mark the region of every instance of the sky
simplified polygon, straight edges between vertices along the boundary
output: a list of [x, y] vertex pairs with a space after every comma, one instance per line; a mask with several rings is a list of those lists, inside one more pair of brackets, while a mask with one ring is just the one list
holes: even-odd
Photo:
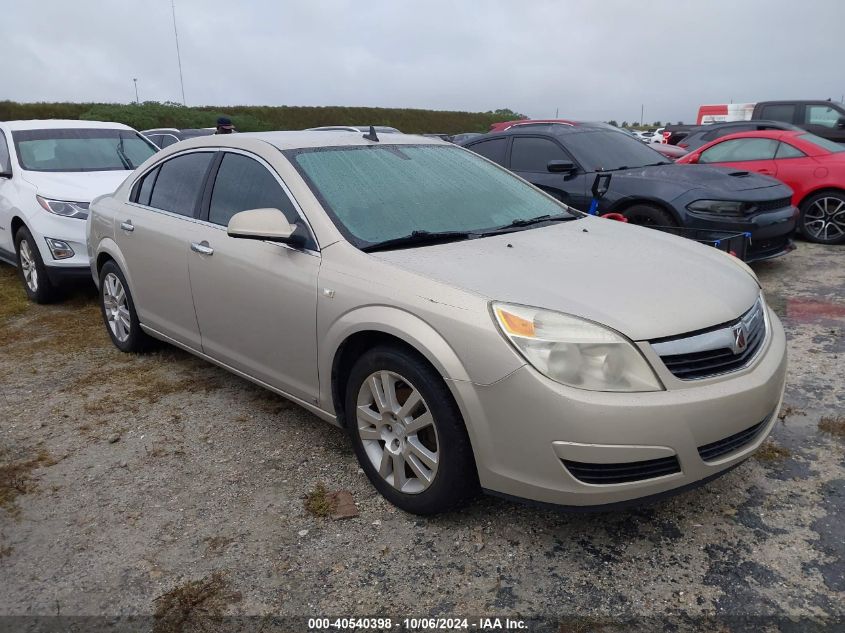
[[[593, 120], [639, 121], [642, 105], [645, 121], [693, 121], [699, 104], [794, 98], [842, 99], [845, 92], [845, 0], [528, 0], [523, 2], [484, 0], [174, 0], [187, 105], [347, 105], [482, 111], [509, 108], [535, 118], [554, 117]], [[133, 102], [135, 77], [141, 100], [182, 101], [170, 0], [0, 0], [0, 100]]]

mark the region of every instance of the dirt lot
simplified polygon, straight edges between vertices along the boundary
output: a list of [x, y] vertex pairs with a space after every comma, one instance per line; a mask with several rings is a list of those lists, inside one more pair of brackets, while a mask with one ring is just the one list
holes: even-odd
[[[64, 304], [43, 307], [26, 304], [13, 269], [0, 264], [0, 614], [148, 614], [181, 608], [174, 630], [190, 619], [192, 609], [231, 614], [511, 614], [580, 617], [596, 622], [654, 613], [689, 620], [708, 615], [813, 617], [820, 623], [843, 622], [845, 602], [845, 250], [802, 243], [792, 255], [756, 266], [771, 304], [784, 321], [789, 338], [790, 372], [782, 417], [764, 450], [728, 475], [700, 489], [645, 508], [605, 514], [566, 514], [484, 497], [460, 514], [426, 520], [399, 512], [378, 497], [358, 468], [346, 436], [293, 404], [167, 346], [148, 356], [122, 355], [109, 343], [92, 294], [81, 291]], [[328, 490], [350, 489], [361, 516], [342, 522], [307, 512], [303, 498], [323, 483]]]

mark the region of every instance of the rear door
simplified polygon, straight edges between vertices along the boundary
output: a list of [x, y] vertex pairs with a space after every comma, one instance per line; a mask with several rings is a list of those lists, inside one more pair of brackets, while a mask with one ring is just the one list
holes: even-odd
[[[195, 225], [192, 235], [193, 251], [189, 253], [190, 280], [204, 353], [270, 385], [309, 402], [315, 402], [318, 395], [316, 340], [317, 279], [320, 259], [314, 239], [282, 181], [269, 165], [255, 155], [237, 151], [224, 152], [215, 173], [209, 180], [202, 212], [203, 221]], [[307, 237], [306, 248], [295, 249], [282, 244], [229, 237], [225, 231], [230, 218], [237, 212], [256, 208], [276, 208]]]
[[724, 164], [741, 170], [753, 172], [776, 177], [778, 171], [775, 157], [779, 143], [777, 139], [761, 138], [741, 138], [725, 140], [703, 151], [699, 158], [699, 164]]
[[201, 344], [188, 275], [188, 259], [191, 231], [195, 224], [205, 180], [215, 152], [205, 151], [193, 151], [170, 158], [148, 172], [134, 187], [130, 199], [116, 218], [117, 224], [115, 231], [116, 240], [127, 263], [130, 286], [141, 323], [150, 327], [182, 344], [198, 350]]
[[796, 123], [797, 105], [794, 103], [772, 103], [770, 104], [762, 104], [755, 110], [753, 118], [778, 121], [789, 123]]
[[[549, 137], [537, 136], [513, 136], [510, 155], [509, 168], [520, 176], [559, 200], [582, 211], [589, 209], [589, 197], [587, 193], [587, 177], [583, 170], [578, 167], [573, 157], [556, 141]], [[576, 165], [576, 170], [569, 174], [549, 172], [547, 166], [550, 161], [569, 161]]]

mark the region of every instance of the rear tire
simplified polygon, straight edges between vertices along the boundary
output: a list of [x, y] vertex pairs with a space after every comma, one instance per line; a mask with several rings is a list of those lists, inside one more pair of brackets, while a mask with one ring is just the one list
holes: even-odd
[[479, 491], [478, 477], [472, 450], [464, 423], [456, 404], [442, 378], [427, 362], [415, 354], [398, 346], [379, 346], [364, 353], [352, 367], [347, 380], [345, 407], [348, 428], [359, 463], [376, 489], [392, 504], [410, 513], [428, 515], [450, 511], [466, 505]]
[[15, 235], [15, 245], [19, 276], [29, 299], [37, 304], [47, 304], [56, 300], [58, 293], [57, 289], [49, 279], [46, 268], [36, 243], [30, 231], [23, 225]]
[[108, 261], [101, 268], [99, 278], [99, 297], [102, 316], [108, 333], [114, 345], [123, 352], [133, 352], [137, 353], [146, 351], [151, 347], [152, 339], [141, 329], [133, 299], [125, 278], [122, 272], [114, 261]]
[[645, 203], [636, 203], [621, 213], [627, 218], [629, 223], [642, 226], [660, 226], [677, 227], [678, 223], [671, 213], [657, 206]]
[[801, 204], [798, 222], [798, 228], [804, 238], [809, 241], [822, 244], [845, 244], [845, 192], [837, 191], [827, 191], [812, 195]]

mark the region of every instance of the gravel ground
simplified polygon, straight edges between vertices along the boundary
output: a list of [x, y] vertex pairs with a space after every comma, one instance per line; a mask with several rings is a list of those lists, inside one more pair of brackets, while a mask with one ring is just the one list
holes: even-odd
[[[711, 484], [652, 506], [603, 514], [569, 514], [483, 497], [461, 513], [425, 520], [394, 509], [375, 493], [358, 467], [345, 434], [292, 404], [169, 346], [147, 356], [122, 355], [109, 343], [91, 292], [82, 290], [63, 304], [37, 307], [23, 303], [12, 268], [0, 264], [0, 506], [0, 615], [115, 615], [165, 613], [175, 597], [207, 592], [192, 602], [212, 613], [304, 615], [437, 614], [552, 616], [596, 623], [651, 614], [693, 622], [708, 616], [785, 616], [841, 624], [845, 615], [845, 440], [841, 416], [845, 409], [845, 250], [802, 243], [790, 256], [755, 266], [771, 304], [784, 321], [789, 339], [790, 371], [782, 418], [761, 454]], [[307, 513], [303, 498], [320, 485], [351, 491], [361, 515], [342, 522]], [[187, 608], [172, 630], [191, 620]]]

